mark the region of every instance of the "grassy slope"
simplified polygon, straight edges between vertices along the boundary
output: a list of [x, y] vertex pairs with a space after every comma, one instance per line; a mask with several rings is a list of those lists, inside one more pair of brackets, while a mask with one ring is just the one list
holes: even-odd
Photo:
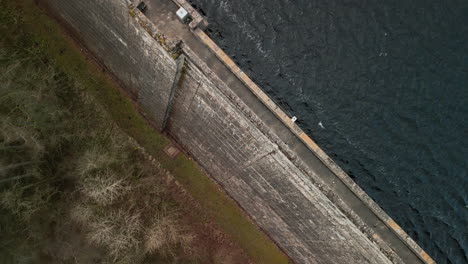
[[180, 155], [174, 160], [169, 159], [163, 152], [163, 147], [170, 142], [166, 137], [156, 132], [136, 110], [133, 104], [121, 91], [113, 80], [104, 74], [100, 68], [85, 58], [77, 45], [65, 35], [57, 23], [51, 19], [35, 6], [32, 0], [8, 1], [13, 4], [21, 11], [26, 23], [19, 28], [2, 28], [1, 36], [24, 34], [30, 41], [39, 43], [48, 55], [67, 75], [80, 80], [89, 91], [107, 110], [118, 125], [150, 153], [159, 160], [165, 169], [169, 170], [193, 197], [200, 202], [206, 214], [200, 216], [200, 221], [204, 221], [209, 218], [214, 218], [216, 223], [227, 233], [258, 263], [288, 263], [287, 257], [253, 224], [249, 221], [235, 203], [222, 192], [216, 184], [204, 174], [190, 158], [185, 155]]

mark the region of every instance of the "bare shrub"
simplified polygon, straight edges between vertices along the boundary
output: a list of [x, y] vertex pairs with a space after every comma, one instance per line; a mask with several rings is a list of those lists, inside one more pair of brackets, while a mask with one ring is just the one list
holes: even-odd
[[111, 256], [116, 259], [121, 258], [127, 254], [131, 254], [135, 252], [139, 252], [142, 229], [142, 222], [139, 214], [123, 209], [112, 209], [108, 208], [104, 210], [101, 208], [83, 204], [79, 204], [71, 209], [71, 218], [81, 224], [86, 230], [86, 236], [88, 241], [92, 244], [103, 247], [108, 249]]
[[[38, 211], [46, 207], [52, 195], [56, 193], [55, 189], [47, 185], [33, 186], [22, 186], [19, 182], [11, 186], [6, 190], [0, 193], [0, 205], [5, 208], [9, 210], [14, 214], [18, 216], [21, 220], [26, 222], [30, 220]], [[28, 192], [28, 195], [24, 194]]]
[[80, 181], [82, 193], [87, 197], [91, 199], [95, 202], [101, 205], [107, 205], [111, 204], [116, 201], [125, 194], [126, 194], [130, 187], [127, 182], [123, 179], [117, 179], [109, 169], [99, 173], [93, 177], [88, 177]]
[[43, 144], [39, 139], [38, 133], [33, 130], [22, 127], [15, 126], [10, 122], [9, 118], [5, 118], [1, 117], [3, 118], [0, 123], [0, 136], [1, 140], [0, 145], [0, 151], [9, 151], [10, 154], [18, 149], [27, 150], [29, 155], [30, 155], [30, 159], [36, 159], [40, 157], [44, 152], [45, 148]]
[[94, 213], [91, 207], [85, 205], [80, 203], [71, 208], [70, 213], [70, 215], [71, 219], [84, 226], [90, 222], [92, 222], [94, 217]]
[[94, 171], [99, 169], [106, 168], [118, 162], [118, 158], [114, 155], [108, 151], [99, 146], [94, 146], [85, 152], [77, 161], [77, 168], [76, 170], [79, 176], [87, 176]]
[[76, 174], [79, 176], [78, 181], [79, 189], [84, 196], [90, 199], [94, 202], [101, 205], [108, 205], [113, 203], [128, 192], [131, 188], [130, 184], [127, 179], [132, 175], [135, 166], [126, 164], [125, 154], [120, 154], [119, 151], [111, 151], [103, 148], [98, 145], [93, 145], [93, 147], [84, 153], [76, 162]]
[[139, 237], [142, 231], [140, 216], [131, 212], [122, 210], [119, 210], [98, 218], [89, 225], [90, 229], [88, 236], [89, 240], [94, 244], [106, 247], [110, 252], [111, 255], [117, 258], [132, 250], [137, 250], [140, 243]]
[[178, 219], [178, 215], [173, 212], [158, 212], [153, 220], [152, 224], [148, 230], [146, 230], [145, 241], [145, 251], [148, 253], [157, 253], [168, 255], [173, 255], [176, 248], [179, 247], [186, 251], [189, 249], [193, 239], [192, 235], [184, 233], [184, 230], [180, 227], [182, 226]]

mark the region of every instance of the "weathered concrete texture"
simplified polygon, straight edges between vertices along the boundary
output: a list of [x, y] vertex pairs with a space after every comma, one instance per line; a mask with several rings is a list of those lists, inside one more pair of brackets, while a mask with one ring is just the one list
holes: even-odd
[[[411, 246], [404, 242], [395, 230], [397, 225], [372, 202], [353, 182], [348, 180], [320, 149], [296, 127], [291, 127], [271, 100], [261, 92], [256, 92], [249, 88], [251, 81], [209, 38], [197, 29], [192, 33], [188, 26], [180, 23], [174, 16], [177, 6], [169, 0], [148, 0], [147, 18], [137, 10], [130, 11], [127, 7], [131, 0], [43, 0], [70, 25], [83, 42], [122, 82], [150, 119], [161, 129], [167, 124], [166, 129], [245, 210], [266, 233], [297, 263], [422, 263]], [[166, 52], [167, 46], [161, 46], [160, 32], [169, 40], [183, 39], [183, 54], [177, 62]], [[179, 80], [184, 57], [185, 67]]]
[[177, 66], [173, 58], [159, 45], [155, 45], [155, 41], [129, 14], [129, 10], [127, 6], [128, 1], [120, 0], [81, 0], [77, 1], [69, 0], [42, 0], [77, 33], [79, 37], [86, 45], [125, 86], [147, 115], [159, 129], [161, 129], [175, 76]]
[[[212, 79], [211, 74], [220, 77], [239, 98], [246, 104], [250, 111], [247, 115], [258, 127], [276, 143], [289, 159], [313, 181], [327, 196], [370, 239], [379, 245], [380, 249], [394, 262], [417, 263], [434, 263], [430, 256], [423, 250], [358, 186], [351, 179], [346, 173], [317, 146], [313, 140], [309, 137], [262, 91], [203, 31], [196, 29], [189, 33], [179, 24], [173, 23], [173, 11], [166, 0], [150, 0], [157, 6], [156, 10], [147, 14], [164, 34], [175, 35], [194, 50], [196, 54], [188, 57], [194, 58], [198, 56], [202, 58], [202, 62], [196, 64]], [[202, 67], [203, 62], [207, 63], [210, 67]], [[254, 119], [255, 116], [260, 117], [261, 121]], [[206, 68], [213, 70], [214, 74], [209, 72]], [[185, 0], [173, 1], [177, 3]], [[231, 102], [235, 99], [230, 97]], [[212, 53], [207, 53], [207, 49]]]
[[[170, 5], [170, 1], [162, 0], [150, 0], [150, 9], [145, 14], [157, 25], [158, 30], [169, 37], [182, 39], [189, 49], [184, 49], [184, 53], [194, 49], [187, 56], [193, 60], [197, 57], [201, 58], [196, 64], [208, 78], [229, 85], [228, 91], [236, 96], [229, 95], [229, 100], [234, 103], [260, 130], [279, 146], [280, 150], [326, 195], [366, 236], [379, 245], [380, 249], [394, 262], [421, 263], [421, 259], [430, 264], [431, 260], [426, 253], [425, 258], [417, 259], [419, 251], [424, 258], [424, 252], [410, 239], [405, 239], [406, 234], [399, 229], [389, 224], [393, 221], [344, 173], [336, 165], [327, 155], [296, 126], [278, 108], [263, 92], [259, 91], [255, 84], [251, 84], [258, 92], [251, 92], [252, 88], [247, 86], [253, 82], [213, 43], [204, 33], [197, 29], [191, 33], [173, 17], [175, 7]], [[219, 89], [224, 85], [216, 84]], [[306, 143], [302, 138], [309, 139]], [[223, 91], [226, 96], [229, 92]], [[236, 103], [240, 100], [243, 104]]]
[[245, 107], [241, 101], [232, 101], [222, 91], [229, 93], [228, 87], [219, 87], [209, 80], [190, 60], [189, 60], [185, 77], [176, 91], [174, 107], [169, 124], [169, 130], [217, 180], [241, 205], [266, 232], [286, 250], [289, 255], [299, 263], [391, 263], [374, 244], [367, 239], [354, 225], [286, 156], [275, 143], [265, 136], [238, 107]]

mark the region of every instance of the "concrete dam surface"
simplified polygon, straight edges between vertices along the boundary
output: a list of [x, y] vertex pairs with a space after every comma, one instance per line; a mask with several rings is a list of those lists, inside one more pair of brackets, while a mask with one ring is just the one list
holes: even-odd
[[[163, 130], [172, 136], [244, 210], [265, 233], [296, 263], [435, 263], [432, 259], [384, 212], [272, 101], [261, 90], [203, 31], [206, 21], [184, 0], [147, 0], [144, 7], [137, 8], [141, 1], [119, 0], [41, 0], [54, 14], [68, 25], [81, 41], [121, 82], [127, 92], [157, 129]], [[176, 18], [176, 12], [182, 6], [192, 18], [188, 25]]]

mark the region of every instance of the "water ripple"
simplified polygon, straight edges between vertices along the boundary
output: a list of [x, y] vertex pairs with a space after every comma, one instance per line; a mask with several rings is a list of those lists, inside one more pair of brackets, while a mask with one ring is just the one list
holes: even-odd
[[468, 0], [403, 1], [363, 0], [191, 0], [197, 7], [207, 14], [210, 24], [209, 33], [266, 92], [291, 115], [300, 117], [299, 125], [320, 144], [325, 151], [334, 159], [439, 263], [468, 263], [468, 121]]

